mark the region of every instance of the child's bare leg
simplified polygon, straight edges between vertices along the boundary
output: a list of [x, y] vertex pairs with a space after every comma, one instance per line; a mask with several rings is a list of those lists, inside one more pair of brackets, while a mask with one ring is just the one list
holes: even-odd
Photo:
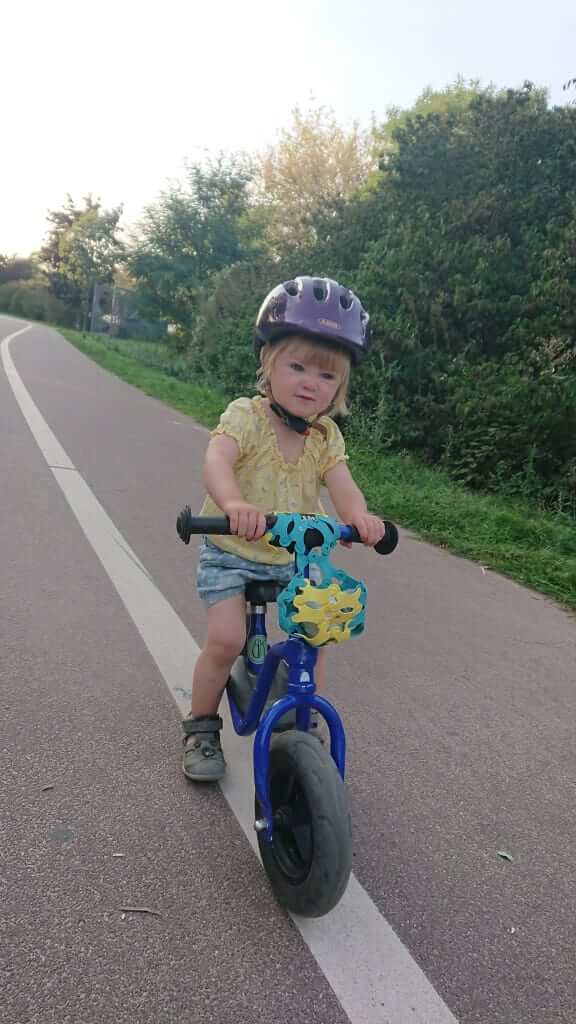
[[214, 605], [208, 609], [208, 637], [194, 668], [192, 688], [192, 705], [191, 712], [194, 716], [213, 715], [217, 713], [221, 698], [227, 682], [231, 667], [243, 648], [246, 634], [246, 604], [243, 595], [227, 599]]
[[226, 766], [220, 743], [221, 718], [217, 713], [233, 662], [243, 648], [245, 637], [245, 602], [243, 594], [212, 605], [208, 612], [208, 637], [195, 665], [192, 688], [192, 709], [189, 716], [183, 721], [185, 751], [182, 768], [186, 776], [194, 781], [216, 781], [225, 775]]

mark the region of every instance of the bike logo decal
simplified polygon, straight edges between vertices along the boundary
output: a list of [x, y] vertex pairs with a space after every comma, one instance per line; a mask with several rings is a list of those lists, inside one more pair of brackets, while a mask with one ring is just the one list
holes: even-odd
[[249, 659], [254, 663], [259, 664], [264, 662], [267, 652], [267, 644], [266, 640], [263, 636], [257, 635], [249, 638], [247, 651]]

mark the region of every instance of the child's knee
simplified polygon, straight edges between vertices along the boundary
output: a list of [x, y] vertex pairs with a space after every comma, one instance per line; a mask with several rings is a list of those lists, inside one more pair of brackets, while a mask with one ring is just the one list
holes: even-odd
[[207, 645], [213, 657], [220, 661], [232, 661], [241, 654], [245, 641], [245, 635], [229, 634], [225, 636], [213, 637], [209, 638]]
[[215, 658], [222, 661], [233, 660], [242, 652], [245, 643], [246, 631], [245, 615], [243, 611], [240, 615], [236, 614], [232, 615], [228, 614], [213, 616], [209, 626], [208, 636], [206, 646]]

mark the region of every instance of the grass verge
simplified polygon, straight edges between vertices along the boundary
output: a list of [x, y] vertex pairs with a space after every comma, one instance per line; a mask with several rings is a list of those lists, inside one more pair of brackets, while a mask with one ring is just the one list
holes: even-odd
[[[353, 439], [348, 444], [351, 469], [372, 510], [386, 517], [394, 519], [420, 536], [455, 553], [477, 561], [485, 568], [495, 570], [576, 610], [576, 525], [566, 517], [542, 512], [533, 506], [500, 497], [469, 492], [440, 471], [422, 466], [414, 457], [372, 452], [363, 443]], [[58, 329], [70, 342], [100, 365], [135, 386], [209, 427], [214, 426], [228, 401], [223, 394], [179, 377], [183, 372], [181, 362], [175, 361], [172, 376], [164, 347], [142, 342], [117, 342], [66, 329]]]
[[226, 397], [214, 390], [168, 374], [165, 356], [161, 354], [164, 347], [146, 342], [103, 340], [102, 336], [97, 336], [66, 328], [55, 328], [77, 348], [101, 366], [150, 395], [157, 398], [208, 427], [216, 426], [221, 413], [228, 403]]

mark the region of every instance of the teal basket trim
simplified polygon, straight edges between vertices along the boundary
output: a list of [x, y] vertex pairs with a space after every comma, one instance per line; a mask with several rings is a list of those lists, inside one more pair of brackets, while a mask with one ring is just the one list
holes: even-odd
[[[292, 552], [295, 558], [296, 574], [287, 586], [282, 590], [277, 599], [280, 628], [289, 634], [309, 639], [305, 624], [295, 621], [294, 617], [298, 612], [293, 600], [312, 582], [319, 591], [325, 590], [335, 582], [343, 592], [357, 595], [362, 609], [348, 623], [351, 637], [359, 635], [364, 630], [367, 591], [364, 583], [332, 565], [329, 555], [340, 539], [337, 521], [326, 517], [282, 513], [278, 515], [275, 525], [268, 531], [267, 538], [273, 546], [282, 547]], [[322, 544], [306, 553], [305, 532], [312, 528], [319, 531], [324, 539]], [[310, 575], [304, 575], [307, 567]]]

